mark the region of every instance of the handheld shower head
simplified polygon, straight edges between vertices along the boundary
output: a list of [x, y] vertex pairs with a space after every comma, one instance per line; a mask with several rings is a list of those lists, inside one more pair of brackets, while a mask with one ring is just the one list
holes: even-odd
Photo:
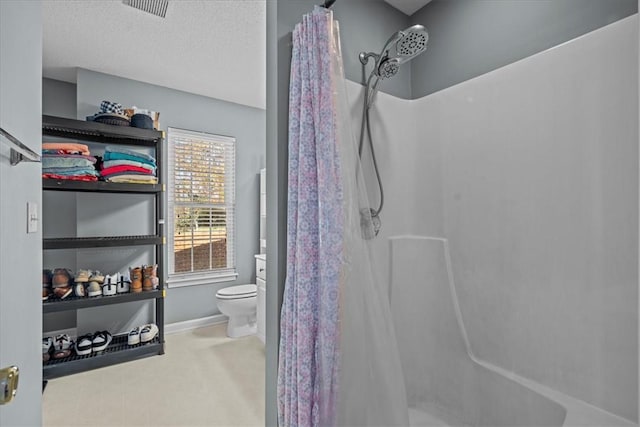
[[421, 25], [414, 25], [401, 32], [402, 38], [396, 43], [396, 51], [397, 55], [403, 58], [407, 61], [424, 52], [426, 49], [429, 37], [425, 28]]
[[400, 65], [412, 59], [426, 50], [428, 39], [428, 34], [424, 26], [418, 24], [393, 34], [386, 43], [380, 54], [368, 53], [361, 52], [360, 57], [360, 61], [365, 65], [370, 56], [376, 58], [376, 62], [374, 70], [375, 75], [380, 78], [387, 78], [391, 77], [397, 73]]

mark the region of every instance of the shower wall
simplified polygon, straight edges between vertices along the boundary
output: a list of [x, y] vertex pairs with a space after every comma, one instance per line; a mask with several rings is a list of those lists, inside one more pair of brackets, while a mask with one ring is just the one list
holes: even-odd
[[[381, 93], [372, 112], [374, 139], [386, 195], [381, 235], [374, 243], [379, 277], [390, 282], [389, 236], [405, 235], [445, 237], [449, 240], [455, 282], [472, 349], [476, 357], [630, 420], [638, 421], [638, 18], [636, 14], [574, 40], [418, 100], [406, 101]], [[359, 133], [361, 87], [349, 82], [355, 135]], [[373, 206], [378, 206], [375, 182], [369, 169], [367, 179]]]
[[442, 147], [444, 236], [450, 240], [455, 277], [473, 351], [480, 358], [584, 400], [630, 420], [637, 420], [637, 411], [638, 189], [638, 79], [637, 15], [595, 31], [574, 41], [416, 101], [415, 108], [421, 141], [438, 140]]

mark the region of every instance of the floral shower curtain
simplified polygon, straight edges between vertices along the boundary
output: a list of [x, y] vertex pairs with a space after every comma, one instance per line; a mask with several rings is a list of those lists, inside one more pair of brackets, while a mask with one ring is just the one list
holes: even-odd
[[287, 272], [282, 310], [278, 381], [278, 418], [280, 426], [393, 426], [408, 425], [406, 397], [387, 293], [372, 273], [369, 242], [361, 237], [372, 224], [361, 219], [360, 212], [368, 203], [355, 142], [351, 130], [338, 27], [330, 11], [317, 6], [292, 32], [293, 41], [289, 101], [288, 221]]

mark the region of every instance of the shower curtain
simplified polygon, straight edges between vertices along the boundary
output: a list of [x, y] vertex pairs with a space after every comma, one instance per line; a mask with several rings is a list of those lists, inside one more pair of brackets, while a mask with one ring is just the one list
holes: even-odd
[[317, 7], [294, 28], [289, 99], [289, 124], [287, 272], [282, 309], [278, 380], [278, 420], [280, 426], [408, 426], [406, 395], [387, 293], [372, 271], [370, 247], [363, 236], [371, 234], [368, 203], [355, 142], [351, 130], [338, 26], [329, 9]]

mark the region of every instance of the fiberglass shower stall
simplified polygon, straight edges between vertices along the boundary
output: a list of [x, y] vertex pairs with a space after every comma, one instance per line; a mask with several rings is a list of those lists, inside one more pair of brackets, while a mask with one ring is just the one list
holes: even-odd
[[[377, 276], [388, 284], [412, 425], [545, 426], [577, 425], [608, 426], [638, 425], [638, 16], [634, 13], [554, 45], [423, 96], [418, 96], [427, 73], [430, 50], [439, 34], [419, 19], [429, 6], [408, 21], [382, 1], [337, 3], [333, 9], [341, 27], [353, 133], [359, 137], [364, 93], [358, 52], [377, 50], [393, 32], [413, 24], [424, 24], [430, 35], [428, 50], [395, 77], [381, 83], [370, 113], [371, 131], [385, 196], [379, 234], [373, 241]], [[294, 22], [313, 5], [300, 0], [272, 10], [279, 23]], [[371, 203], [376, 207], [379, 196], [369, 150], [365, 145], [363, 159]], [[280, 55], [276, 88], [285, 90], [288, 67], [286, 55]], [[279, 170], [276, 149], [267, 154], [270, 170]], [[286, 31], [282, 30], [278, 51], [287, 51]]]

